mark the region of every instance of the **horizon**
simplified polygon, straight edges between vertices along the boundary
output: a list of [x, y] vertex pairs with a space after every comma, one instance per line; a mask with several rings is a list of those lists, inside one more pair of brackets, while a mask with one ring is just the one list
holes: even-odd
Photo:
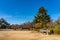
[[43, 6], [47, 11], [47, 14], [50, 15], [50, 16], [53, 21], [57, 20], [60, 16], [60, 5], [56, 5], [59, 4], [60, 4], [60, 0], [0, 0], [0, 18], [4, 18], [8, 23], [13, 24], [22, 24], [26, 22], [32, 22], [34, 18], [34, 16], [38, 13], [38, 9]]

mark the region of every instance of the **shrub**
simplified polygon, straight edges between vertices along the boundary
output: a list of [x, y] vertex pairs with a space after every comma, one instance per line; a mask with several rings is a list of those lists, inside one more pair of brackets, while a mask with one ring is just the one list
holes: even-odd
[[56, 28], [49, 28], [50, 32], [50, 34], [60, 34], [60, 29]]
[[42, 30], [46, 30], [46, 28], [41, 28]]
[[50, 28], [47, 30], [50, 30], [49, 34], [54, 34], [54, 33], [53, 29], [55, 28]]
[[39, 32], [40, 30], [41, 29], [33, 28], [33, 30]]
[[60, 29], [56, 28], [53, 29], [54, 33], [55, 34], [60, 34]]
[[41, 23], [37, 23], [34, 25], [37, 30], [39, 28], [40, 30], [41, 26]]

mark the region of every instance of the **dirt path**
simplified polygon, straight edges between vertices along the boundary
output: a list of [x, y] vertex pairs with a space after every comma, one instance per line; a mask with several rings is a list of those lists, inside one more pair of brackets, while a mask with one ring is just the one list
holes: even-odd
[[54, 35], [44, 35], [40, 33], [33, 33], [30, 31], [0, 31], [0, 40], [60, 40], [60, 36]]

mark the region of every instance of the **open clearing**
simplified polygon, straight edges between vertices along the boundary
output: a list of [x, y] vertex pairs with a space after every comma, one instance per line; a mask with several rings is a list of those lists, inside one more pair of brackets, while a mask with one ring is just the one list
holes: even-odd
[[30, 31], [0, 31], [0, 40], [60, 40], [60, 36], [56, 35], [46, 35], [39, 33], [37, 33], [33, 32], [33, 33]]

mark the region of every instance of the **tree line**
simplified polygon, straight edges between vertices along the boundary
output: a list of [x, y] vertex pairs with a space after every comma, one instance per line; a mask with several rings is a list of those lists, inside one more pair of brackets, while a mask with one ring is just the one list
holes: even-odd
[[11, 25], [2, 18], [0, 20], [0, 29], [16, 29], [14, 30], [19, 29], [23, 29], [34, 30], [38, 30], [39, 31], [41, 29], [46, 30], [47, 29], [52, 30], [56, 33], [60, 33], [60, 18], [59, 18], [55, 21], [53, 22], [51, 19], [50, 15], [48, 15], [47, 11], [44, 7], [40, 7], [36, 16], [34, 16], [34, 20], [32, 22], [28, 22], [20, 25], [16, 24], [16, 25], [13, 24]]

